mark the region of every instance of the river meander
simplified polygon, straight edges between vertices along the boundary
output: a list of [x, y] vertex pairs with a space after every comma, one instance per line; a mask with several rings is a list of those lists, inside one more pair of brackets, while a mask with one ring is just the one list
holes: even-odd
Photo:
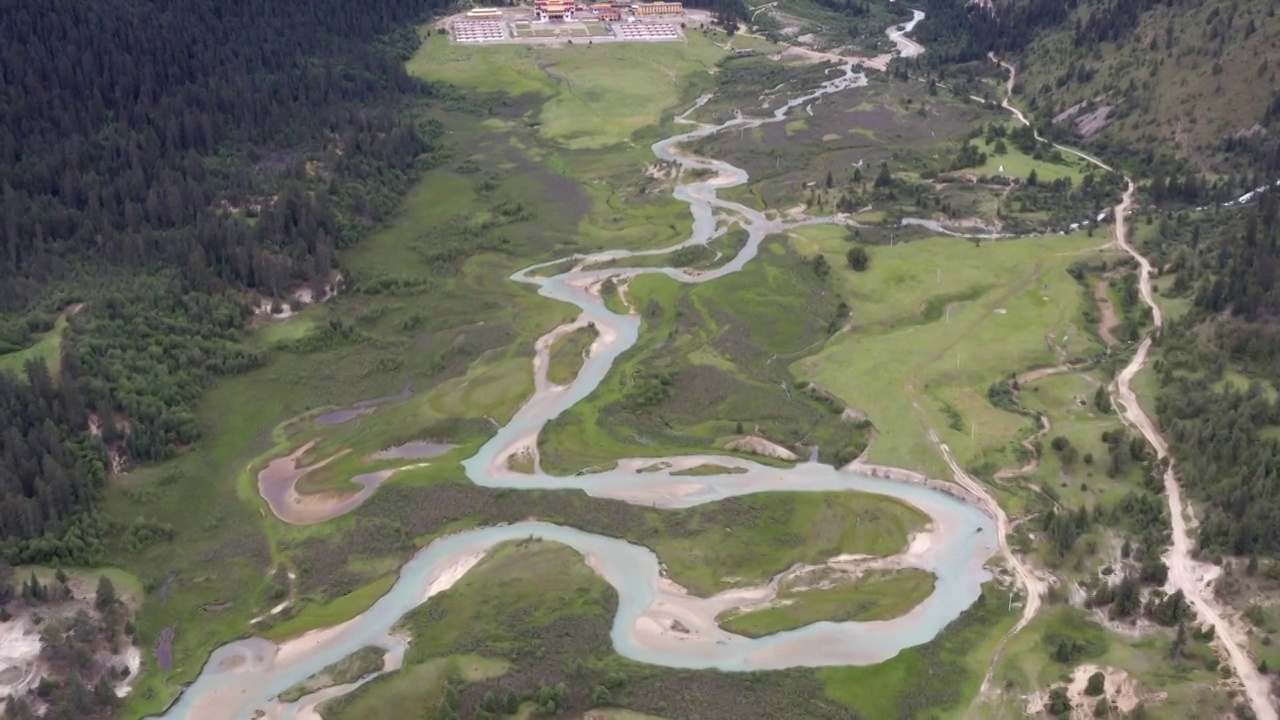
[[[673, 195], [689, 205], [694, 225], [690, 238], [676, 247], [709, 242], [727, 229], [724, 218], [734, 218], [750, 235], [739, 255], [717, 269], [703, 272], [666, 268], [577, 269], [544, 279], [530, 272], [559, 260], [518, 271], [511, 280], [537, 285], [540, 294], [575, 304], [583, 312], [576, 323], [594, 322], [601, 335], [574, 382], [565, 388], [547, 383], [545, 365], [539, 368], [535, 394], [495, 436], [462, 465], [476, 484], [498, 488], [575, 488], [595, 496], [660, 507], [686, 507], [759, 491], [863, 491], [893, 497], [915, 506], [932, 518], [927, 548], [903, 556], [904, 564], [934, 572], [937, 579], [934, 593], [904, 616], [889, 621], [822, 623], [757, 639], [732, 635], [712, 625], [693, 636], [644, 630], [656, 608], [669, 600], [697, 610], [713, 611], [716, 600], [677, 596], [661, 578], [658, 558], [649, 549], [622, 541], [540, 521], [469, 530], [435, 540], [406, 563], [393, 587], [367, 611], [347, 622], [278, 646], [259, 637], [236, 641], [216, 649], [197, 678], [162, 718], [247, 718], [262, 710], [270, 716], [292, 718], [319, 699], [313, 696], [288, 705], [273, 701], [279, 693], [368, 644], [384, 646], [396, 661], [403, 656], [406, 641], [391, 634], [398, 619], [471, 568], [485, 550], [505, 541], [537, 537], [574, 547], [619, 594], [619, 606], [611, 634], [617, 653], [637, 661], [674, 667], [744, 671], [806, 666], [865, 665], [881, 662], [910, 647], [929, 642], [977, 599], [989, 575], [983, 566], [999, 548], [994, 522], [975, 505], [932, 487], [854, 473], [809, 461], [784, 470], [733, 457], [667, 458], [674, 466], [658, 472], [636, 472], [663, 460], [623, 461], [612, 471], [565, 477], [511, 472], [505, 462], [512, 453], [535, 446], [539, 429], [594, 391], [617, 358], [637, 341], [640, 317], [609, 312], [593, 287], [605, 278], [657, 272], [686, 283], [702, 283], [737, 271], [754, 258], [764, 237], [795, 226], [832, 220], [784, 221], [717, 196], [718, 190], [747, 183], [747, 172], [722, 161], [692, 156], [681, 150], [682, 144], [720, 131], [782, 121], [790, 111], [829, 94], [863, 86], [867, 78], [847, 59], [821, 87], [780, 107], [767, 118], [738, 117], [715, 126], [678, 118], [693, 129], [653, 144], [654, 155], [699, 172], [699, 181], [678, 184]], [[746, 471], [716, 476], [672, 476], [675, 469], [708, 461]], [[903, 54], [919, 52], [919, 46], [903, 37], [924, 15], [916, 11], [912, 21], [889, 32]], [[648, 252], [609, 251], [593, 257], [618, 259], [673, 251], [667, 248]], [[326, 698], [355, 686], [323, 692]]]

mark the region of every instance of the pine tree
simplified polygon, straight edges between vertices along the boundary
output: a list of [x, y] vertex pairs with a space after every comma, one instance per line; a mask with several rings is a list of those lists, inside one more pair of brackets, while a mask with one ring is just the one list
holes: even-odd
[[1093, 405], [1098, 412], [1104, 414], [1110, 414], [1112, 410], [1112, 406], [1109, 394], [1104, 385], [1099, 385], [1095, 392], [1093, 400]]
[[874, 187], [878, 189], [883, 189], [891, 187], [893, 180], [889, 169], [887, 163], [882, 162], [878, 173], [874, 182]]
[[116, 601], [116, 596], [113, 584], [106, 575], [102, 575], [99, 580], [95, 595], [95, 606], [101, 613], [114, 605]]

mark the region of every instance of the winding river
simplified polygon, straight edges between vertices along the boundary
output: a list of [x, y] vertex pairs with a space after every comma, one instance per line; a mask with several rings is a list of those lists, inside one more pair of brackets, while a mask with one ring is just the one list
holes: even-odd
[[[934, 593], [902, 618], [877, 622], [825, 622], [753, 640], [721, 631], [714, 623], [715, 612], [748, 596], [769, 597], [771, 587], [734, 591], [706, 599], [689, 596], [661, 576], [658, 558], [647, 548], [572, 528], [534, 521], [465, 531], [433, 541], [404, 565], [394, 586], [367, 611], [347, 622], [280, 645], [254, 637], [217, 648], [196, 680], [161, 718], [243, 719], [260, 711], [273, 718], [313, 717], [317, 700], [351, 690], [354, 685], [328, 690], [290, 705], [275, 702], [277, 694], [370, 643], [387, 648], [393, 668], [401, 660], [407, 642], [391, 633], [401, 616], [452, 584], [496, 544], [535, 536], [574, 547], [617, 592], [619, 604], [611, 635], [617, 652], [633, 660], [666, 666], [741, 671], [807, 666], [863, 665], [881, 662], [907, 648], [928, 642], [975, 601], [989, 575], [984, 566], [1000, 547], [995, 521], [976, 504], [934, 487], [838, 469], [809, 461], [784, 470], [733, 457], [703, 456], [665, 458], [671, 466], [659, 472], [637, 472], [663, 459], [624, 460], [609, 472], [561, 477], [544, 474], [536, 461], [537, 435], [546, 424], [594, 391], [616, 359], [637, 341], [641, 321], [636, 314], [617, 315], [606, 308], [597, 290], [602, 280], [658, 272], [685, 283], [704, 283], [737, 271], [756, 256], [764, 237], [801, 225], [833, 221], [828, 218], [786, 221], [717, 197], [719, 190], [747, 183], [747, 172], [722, 161], [692, 156], [681, 149], [686, 143], [721, 131], [783, 121], [790, 111], [827, 95], [866, 84], [856, 60], [846, 59], [819, 88], [776, 109], [769, 118], [738, 117], [718, 125], [699, 124], [687, 118], [708, 96], [676, 120], [693, 128], [652, 145], [656, 157], [699, 172], [700, 180], [677, 185], [673, 195], [688, 204], [694, 219], [691, 238], [676, 246], [648, 252], [611, 251], [587, 257], [576, 269], [548, 278], [532, 273], [559, 260], [515, 272], [511, 280], [537, 285], [539, 294], [577, 305], [582, 316], [551, 334], [591, 321], [601, 334], [575, 380], [566, 387], [546, 381], [546, 342], [539, 342], [534, 396], [463, 466], [469, 478], [479, 485], [498, 488], [573, 488], [595, 496], [666, 508], [686, 507], [761, 491], [861, 491], [893, 497], [917, 507], [932, 519], [928, 532], [897, 558], [904, 565], [930, 570], [938, 577]], [[706, 243], [728, 230], [728, 219], [743, 225], [750, 237], [737, 256], [717, 269], [703, 272], [666, 268], [582, 269], [586, 262], [667, 253], [682, 246]], [[922, 48], [904, 37], [924, 15], [916, 10], [911, 21], [888, 31], [903, 55], [917, 54]], [[676, 470], [711, 461], [743, 472], [716, 476], [675, 476]], [[520, 452], [533, 454], [536, 474], [518, 474], [508, 469], [507, 459]], [[662, 618], [691, 616], [698, 631], [678, 634], [662, 627]]]

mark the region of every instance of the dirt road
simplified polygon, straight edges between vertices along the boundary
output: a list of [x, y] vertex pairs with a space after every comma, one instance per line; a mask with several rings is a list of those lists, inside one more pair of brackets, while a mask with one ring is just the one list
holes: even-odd
[[1108, 347], [1114, 346], [1118, 342], [1112, 331], [1119, 323], [1119, 319], [1109, 296], [1109, 284], [1106, 279], [1100, 278], [1094, 283], [1093, 292], [1095, 301], [1099, 308], [1101, 316], [1098, 325], [1099, 335]]
[[[1167, 461], [1164, 484], [1171, 515], [1172, 543], [1164, 557], [1169, 569], [1167, 590], [1181, 590], [1201, 621], [1209, 623], [1214, 629], [1216, 641], [1242, 684], [1249, 703], [1258, 720], [1280, 720], [1271, 696], [1269, 681], [1261, 674], [1245, 650], [1243, 634], [1227, 619], [1216, 605], [1204, 579], [1216, 575], [1214, 566], [1193, 560], [1181, 496], [1181, 491], [1168, 450], [1167, 442], [1141, 407], [1132, 388], [1132, 380], [1145, 365], [1154, 338], [1149, 334], [1142, 341], [1131, 361], [1118, 376], [1113, 387], [1113, 398], [1127, 424], [1138, 429], [1156, 451], [1159, 458]], [[1128, 214], [1134, 206], [1136, 187], [1132, 179], [1126, 177], [1127, 186], [1120, 203], [1114, 209], [1114, 243], [1140, 265], [1139, 289], [1142, 300], [1151, 310], [1156, 333], [1163, 327], [1163, 314], [1154, 298], [1151, 263], [1131, 245], [1128, 230]], [[1021, 111], [1012, 105], [1011, 98], [1017, 77], [1017, 69], [991, 53], [989, 58], [1010, 71], [1003, 106], [1024, 124], [1031, 125]], [[1057, 149], [1074, 154], [1103, 169], [1114, 172], [1112, 168], [1100, 160], [1080, 151], [1054, 144]]]
[[929, 430], [929, 437], [937, 445], [953, 474], [955, 482], [977, 498], [984, 509], [996, 520], [1000, 549], [1021, 585], [1026, 589], [1027, 594], [1021, 617], [1002, 640], [990, 663], [978, 695], [985, 695], [989, 688], [997, 662], [1008, 640], [1029, 624], [1039, 610], [1049, 585], [1048, 581], [1015, 554], [1008, 543], [1008, 537], [1012, 530], [1007, 514], [982, 483], [968, 474], [955, 459], [949, 447], [942, 442], [935, 431]]
[[[1278, 716], [1272, 700], [1269, 681], [1261, 674], [1244, 648], [1246, 641], [1241, 631], [1226, 619], [1202, 579], [1216, 574], [1214, 566], [1193, 560], [1180, 489], [1166, 441], [1141, 407], [1132, 388], [1132, 380], [1146, 364], [1153, 338], [1149, 334], [1141, 343], [1132, 360], [1117, 377], [1115, 384], [1115, 400], [1126, 423], [1139, 430], [1156, 451], [1158, 457], [1168, 462], [1164, 475], [1164, 488], [1169, 505], [1172, 530], [1172, 544], [1163, 557], [1169, 568], [1168, 589], [1182, 591], [1200, 619], [1214, 627], [1216, 640], [1242, 684], [1250, 705], [1259, 720], [1277, 720]], [[1130, 180], [1122, 201], [1115, 209], [1116, 243], [1140, 265], [1140, 294], [1144, 303], [1151, 308], [1156, 332], [1163, 327], [1162, 313], [1153, 296], [1151, 263], [1129, 243], [1126, 213], [1133, 207], [1135, 184]]]

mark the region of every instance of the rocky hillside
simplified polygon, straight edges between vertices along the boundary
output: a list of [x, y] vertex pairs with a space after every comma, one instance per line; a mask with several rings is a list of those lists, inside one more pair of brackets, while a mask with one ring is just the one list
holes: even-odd
[[1112, 157], [1138, 154], [1184, 158], [1206, 171], [1223, 173], [1257, 171], [1274, 175], [1277, 169], [1276, 150], [1280, 129], [1280, 26], [1276, 3], [1242, 0], [1070, 0], [1068, 17], [1051, 27], [1042, 29], [1015, 57], [1021, 70], [1018, 89], [1022, 104], [1032, 107], [1041, 121], [1052, 120], [1058, 131], [1085, 138], [1085, 144]]

